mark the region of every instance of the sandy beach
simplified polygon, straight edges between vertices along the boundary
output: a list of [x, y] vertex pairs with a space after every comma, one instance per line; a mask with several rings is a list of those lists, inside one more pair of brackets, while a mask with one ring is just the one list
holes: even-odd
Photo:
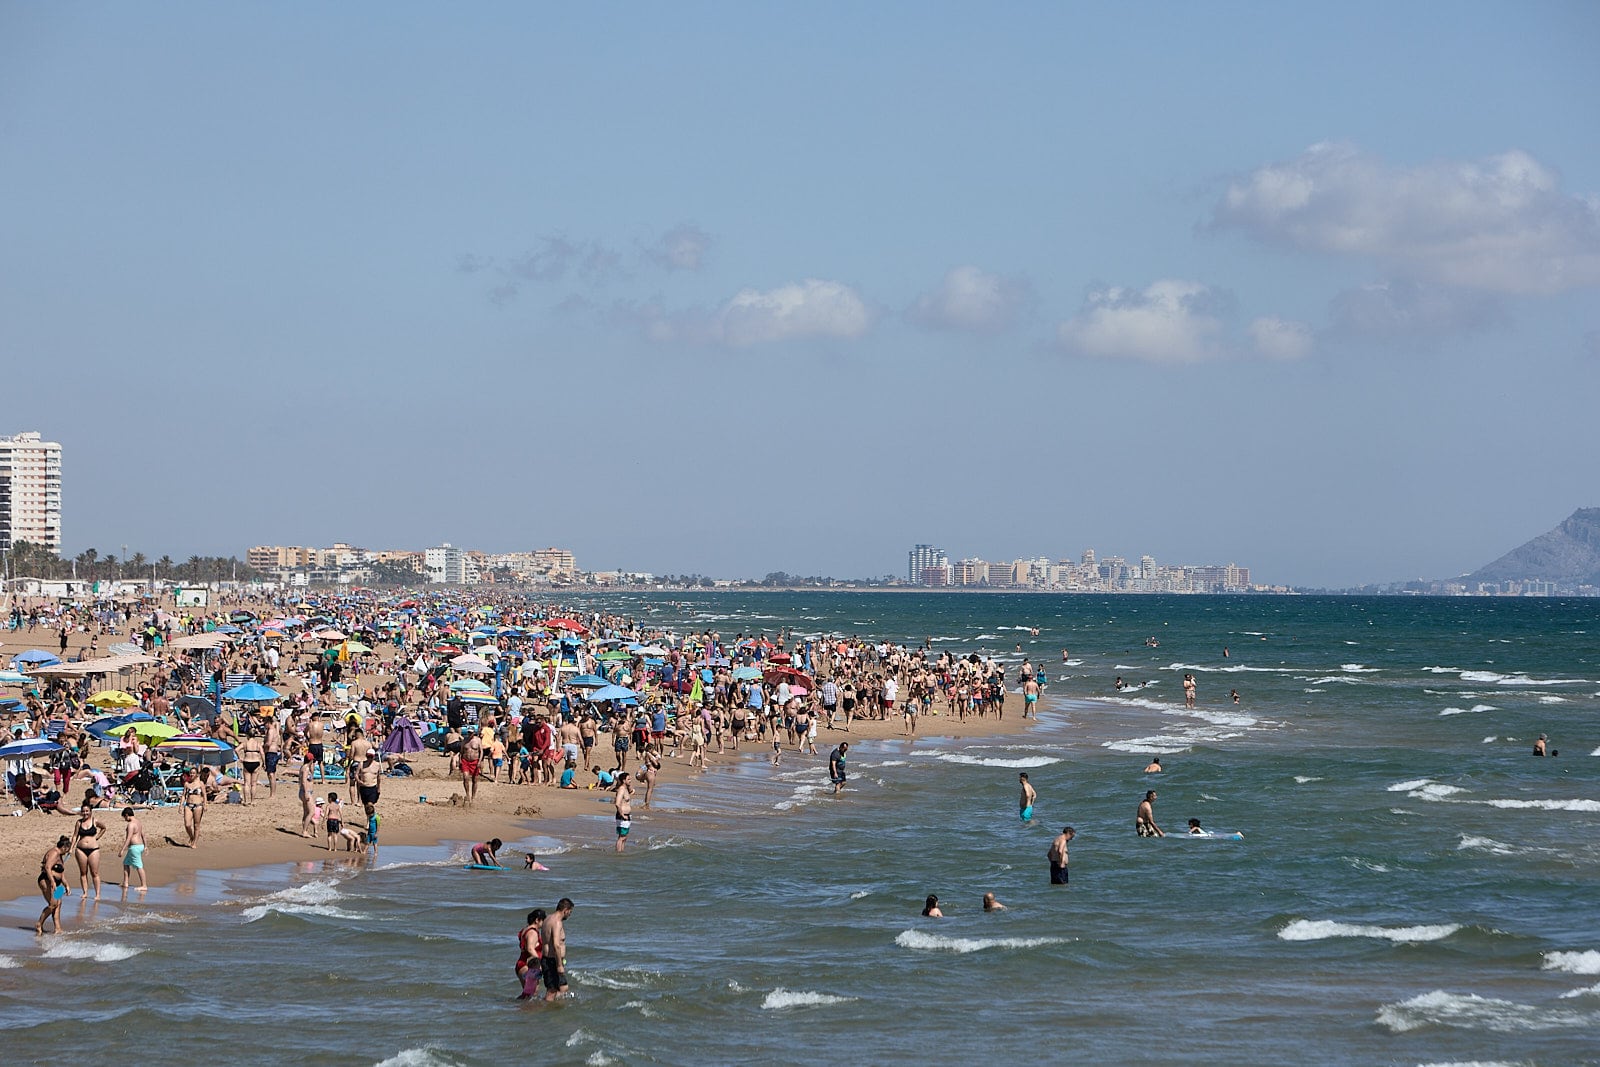
[[[444, 778], [448, 758], [431, 750], [411, 756], [414, 776], [382, 779], [380, 845], [432, 846], [445, 842], [472, 842], [498, 837], [508, 842], [538, 831], [542, 821], [594, 814], [606, 793], [592, 789], [563, 790], [552, 786], [482, 781], [473, 807], [460, 805], [460, 778]], [[186, 847], [180, 807], [173, 805], [139, 809], [148, 843], [144, 862], [149, 885], [163, 885], [201, 869], [221, 870], [328, 857], [324, 837], [301, 838], [296, 782], [298, 763], [284, 762], [276, 776], [275, 795], [250, 804], [208, 803], [198, 848]], [[73, 815], [26, 812], [11, 818], [0, 817], [0, 847], [8, 858], [0, 868], [0, 899], [35, 895], [38, 858], [73, 826]], [[1021, 696], [1009, 694], [1003, 718], [967, 716], [965, 722], [947, 713], [938, 701], [935, 715], [919, 717], [918, 737], [976, 738], [1026, 730]], [[842, 740], [902, 739], [907, 735], [900, 715], [888, 720], [855, 720], [848, 729], [820, 727], [817, 757], [785, 751], [784, 760], [796, 766], [814, 765], [819, 780], [827, 780], [827, 752]], [[120, 804], [103, 808], [99, 820], [106, 830], [101, 870], [103, 898], [118, 898], [122, 867], [116, 853], [124, 838]], [[688, 750], [664, 760], [656, 789], [663, 796], [692, 799], [699, 772], [688, 767]], [[29, 648], [56, 649], [57, 632], [43, 628], [3, 633], [0, 663]], [[711, 745], [707, 764], [768, 758], [769, 748], [763, 743], [743, 742], [738, 750], [719, 755]], [[642, 783], [635, 798], [636, 818], [670, 829], [672, 812], [644, 810]], [[358, 686], [375, 689], [393, 677], [392, 659], [384, 659], [382, 668], [359, 676]], [[91, 655], [85, 633], [70, 634], [67, 657]], [[612, 766], [608, 734], [595, 749], [601, 767]], [[338, 782], [316, 788], [321, 797], [332, 791], [349, 800], [350, 787]], [[109, 769], [109, 748], [95, 747], [91, 765]], [[298, 678], [290, 676], [278, 687], [288, 697], [300, 690]], [[78, 892], [77, 865], [69, 860], [67, 874], [74, 899]], [[142, 676], [135, 674], [111, 684], [136, 691]], [[762, 812], [767, 819], [804, 818], [801, 812]], [[74, 805], [83, 796], [80, 778], [69, 800]], [[594, 776], [582, 774], [577, 781], [587, 784]]]

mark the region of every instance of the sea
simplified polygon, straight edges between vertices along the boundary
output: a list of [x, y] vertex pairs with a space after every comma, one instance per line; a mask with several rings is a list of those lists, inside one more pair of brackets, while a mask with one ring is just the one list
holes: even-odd
[[[517, 844], [535, 851], [549, 871], [465, 872], [462, 843], [198, 875], [129, 904], [68, 902], [66, 935], [35, 943], [32, 898], [7, 905], [0, 935], [0, 1043], [6, 1063], [113, 1060], [447, 1067], [482, 1064], [950, 1064], [1024, 1062], [1264, 1064], [1600, 1063], [1600, 603], [1595, 600], [721, 592], [615, 595], [583, 601], [678, 631], [875, 637], [1042, 666], [1049, 680], [1038, 726], [984, 740], [926, 737], [852, 745], [850, 789], [831, 797], [823, 758], [747, 759], [717, 767], [637, 819], [626, 855], [613, 853], [609, 812], [540, 824]], [[515, 1002], [515, 937], [526, 911], [574, 899], [568, 930], [573, 996], [559, 1004]], [[1048, 843], [1068, 823], [1075, 828], [1068, 887], [1048, 885]], [[1168, 838], [1137, 838], [1134, 809], [1149, 788]], [[1027, 770], [1040, 795], [1031, 824], [1017, 816], [1017, 773]], [[1243, 840], [1187, 838], [1187, 819]], [[945, 918], [921, 917], [926, 895], [938, 895]], [[1183, 675], [1197, 679], [1196, 708], [1184, 708]], [[1555, 758], [1530, 755], [1543, 732]], [[986, 891], [1007, 908], [983, 912]]]

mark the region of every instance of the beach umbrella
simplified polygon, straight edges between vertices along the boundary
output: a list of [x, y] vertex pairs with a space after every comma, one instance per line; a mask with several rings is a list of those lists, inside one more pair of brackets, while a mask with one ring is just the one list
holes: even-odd
[[176, 736], [181, 732], [178, 728], [161, 722], [151, 721], [134, 721], [117, 725], [106, 731], [107, 736], [120, 737], [129, 732], [133, 733], [138, 737], [148, 740], [162, 740]]
[[592, 688], [597, 689], [610, 684], [603, 678], [590, 674], [575, 676], [564, 684], [571, 688]]
[[22, 710], [25, 706], [24, 701], [13, 698], [5, 698], [0, 700], [0, 713], [9, 714]]
[[602, 702], [614, 700], [619, 701], [637, 700], [640, 694], [630, 689], [615, 685], [608, 685], [588, 693], [588, 699], [592, 702]]
[[733, 669], [732, 676], [737, 680], [751, 680], [760, 678], [763, 674], [759, 668], [744, 666]]
[[138, 706], [139, 700], [124, 691], [116, 690], [104, 690], [94, 694], [87, 699], [86, 703], [102, 708], [128, 708]]
[[192, 717], [208, 720], [214, 719], [218, 713], [216, 706], [207, 698], [196, 695], [186, 695], [178, 698], [176, 703], [179, 708], [186, 709]]
[[547, 628], [564, 630], [575, 633], [587, 633], [589, 628], [574, 620], [566, 618], [553, 618], [545, 621], [544, 624]]
[[347, 640], [349, 635], [339, 630], [330, 628], [316, 632], [315, 637], [321, 640], [331, 642], [338, 642]]
[[359, 641], [351, 640], [346, 643], [345, 648], [351, 654], [372, 652], [373, 648]]
[[185, 761], [220, 766], [233, 762], [236, 753], [233, 747], [222, 741], [201, 735], [181, 734], [159, 742], [154, 749], [155, 753], [175, 756]]
[[610, 650], [612, 651], [602, 652], [595, 657], [597, 660], [609, 662], [626, 661], [633, 658], [631, 653], [619, 650]]
[[232, 624], [226, 624], [216, 627], [215, 632], [223, 634], [239, 634], [243, 632], [241, 628]]
[[64, 750], [62, 745], [44, 738], [25, 738], [0, 746], [0, 760], [20, 759]]
[[152, 722], [154, 717], [143, 711], [136, 711], [125, 714], [106, 716], [89, 723], [85, 726], [86, 732], [104, 742], [111, 736], [110, 731], [115, 728], [136, 722]]
[[644, 656], [667, 656], [668, 650], [656, 645], [646, 645], [644, 646], [639, 646], [633, 649], [636, 654]]
[[497, 705], [498, 701], [491, 692], [468, 691], [458, 694], [463, 703], [475, 705]]
[[489, 663], [480, 657], [468, 654], [457, 656], [451, 660], [451, 665], [455, 670], [473, 673], [493, 673], [493, 668]]
[[791, 667], [780, 667], [769, 668], [764, 672], [763, 677], [768, 684], [775, 685], [781, 682], [789, 682], [792, 686], [797, 684], [804, 687], [808, 690], [815, 687], [815, 683], [809, 676]]
[[485, 683], [476, 679], [458, 679], [450, 683], [449, 687], [452, 691], [461, 692], [488, 692], [491, 688]]
[[61, 662], [60, 658], [54, 654], [43, 650], [31, 649], [13, 656], [11, 662], [12, 667], [19, 669], [28, 666], [38, 666], [55, 665]]
[[0, 671], [0, 685], [11, 685], [18, 686], [30, 684], [30, 679], [25, 675], [18, 671], [7, 669]]
[[381, 751], [387, 754], [405, 754], [423, 751], [424, 747], [419, 733], [414, 723], [405, 715], [396, 716], [390, 732], [381, 746]]
[[136, 644], [129, 642], [112, 643], [107, 650], [110, 655], [117, 656], [138, 655], [143, 654], [143, 648]]
[[222, 699], [243, 702], [256, 703], [269, 702], [280, 698], [280, 693], [270, 687], [252, 682], [248, 682], [222, 693]]

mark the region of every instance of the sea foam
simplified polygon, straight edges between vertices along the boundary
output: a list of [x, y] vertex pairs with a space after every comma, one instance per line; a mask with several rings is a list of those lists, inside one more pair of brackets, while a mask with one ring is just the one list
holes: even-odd
[[1491, 806], [1504, 809], [1527, 809], [1560, 810], [1580, 812], [1600, 812], [1600, 801], [1582, 799], [1560, 800], [1547, 799], [1531, 800], [1503, 799], [1492, 799], [1479, 802]]
[[1584, 951], [1556, 951], [1544, 953], [1543, 969], [1552, 970], [1581, 975], [1600, 975], [1600, 951], [1588, 950]]
[[1327, 920], [1301, 920], [1291, 922], [1278, 932], [1278, 938], [1288, 941], [1308, 941], [1347, 937], [1377, 938], [1399, 943], [1418, 943], [1439, 940], [1454, 934], [1462, 928], [1460, 924], [1439, 924], [1398, 927], [1387, 927], [1375, 925], [1351, 924]]
[[1377, 1012], [1377, 1021], [1394, 1032], [1401, 1033], [1439, 1025], [1506, 1033], [1590, 1026], [1600, 1017], [1596, 1013], [1549, 1009], [1493, 998], [1436, 990], [1393, 1004], [1385, 1005]]
[[447, 1056], [438, 1049], [430, 1046], [422, 1046], [404, 1049], [393, 1056], [378, 1062], [374, 1067], [455, 1067], [460, 1061]]
[[856, 998], [831, 995], [808, 991], [791, 991], [779, 988], [766, 995], [760, 1007], [766, 1010], [777, 1010], [838, 1004], [847, 1002]]
[[1062, 762], [1059, 758], [1042, 756], [1006, 758], [971, 756], [965, 753], [942, 753], [936, 758], [942, 761], [974, 766], [1006, 768], [1033, 768], [1046, 766]]
[[930, 951], [942, 951], [964, 954], [991, 949], [1023, 949], [1063, 943], [1066, 939], [1054, 937], [1022, 938], [958, 938], [926, 933], [918, 930], [904, 930], [895, 939], [895, 944], [905, 948]]
[[98, 943], [90, 941], [67, 941], [54, 943], [43, 952], [44, 959], [88, 960], [99, 963], [107, 963], [128, 959], [141, 953], [142, 949], [126, 945]]

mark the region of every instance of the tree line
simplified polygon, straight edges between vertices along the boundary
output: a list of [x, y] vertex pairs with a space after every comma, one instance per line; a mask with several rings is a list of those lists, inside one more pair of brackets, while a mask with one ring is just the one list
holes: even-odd
[[101, 555], [96, 548], [87, 549], [73, 557], [59, 556], [43, 546], [19, 540], [11, 549], [9, 571], [13, 577], [36, 578], [50, 580], [76, 579], [89, 581], [145, 578], [177, 582], [204, 583], [237, 579], [250, 580], [263, 577], [256, 569], [236, 557], [204, 556], [193, 555], [180, 562], [167, 555], [152, 560], [142, 552], [135, 552], [123, 560], [114, 554]]

